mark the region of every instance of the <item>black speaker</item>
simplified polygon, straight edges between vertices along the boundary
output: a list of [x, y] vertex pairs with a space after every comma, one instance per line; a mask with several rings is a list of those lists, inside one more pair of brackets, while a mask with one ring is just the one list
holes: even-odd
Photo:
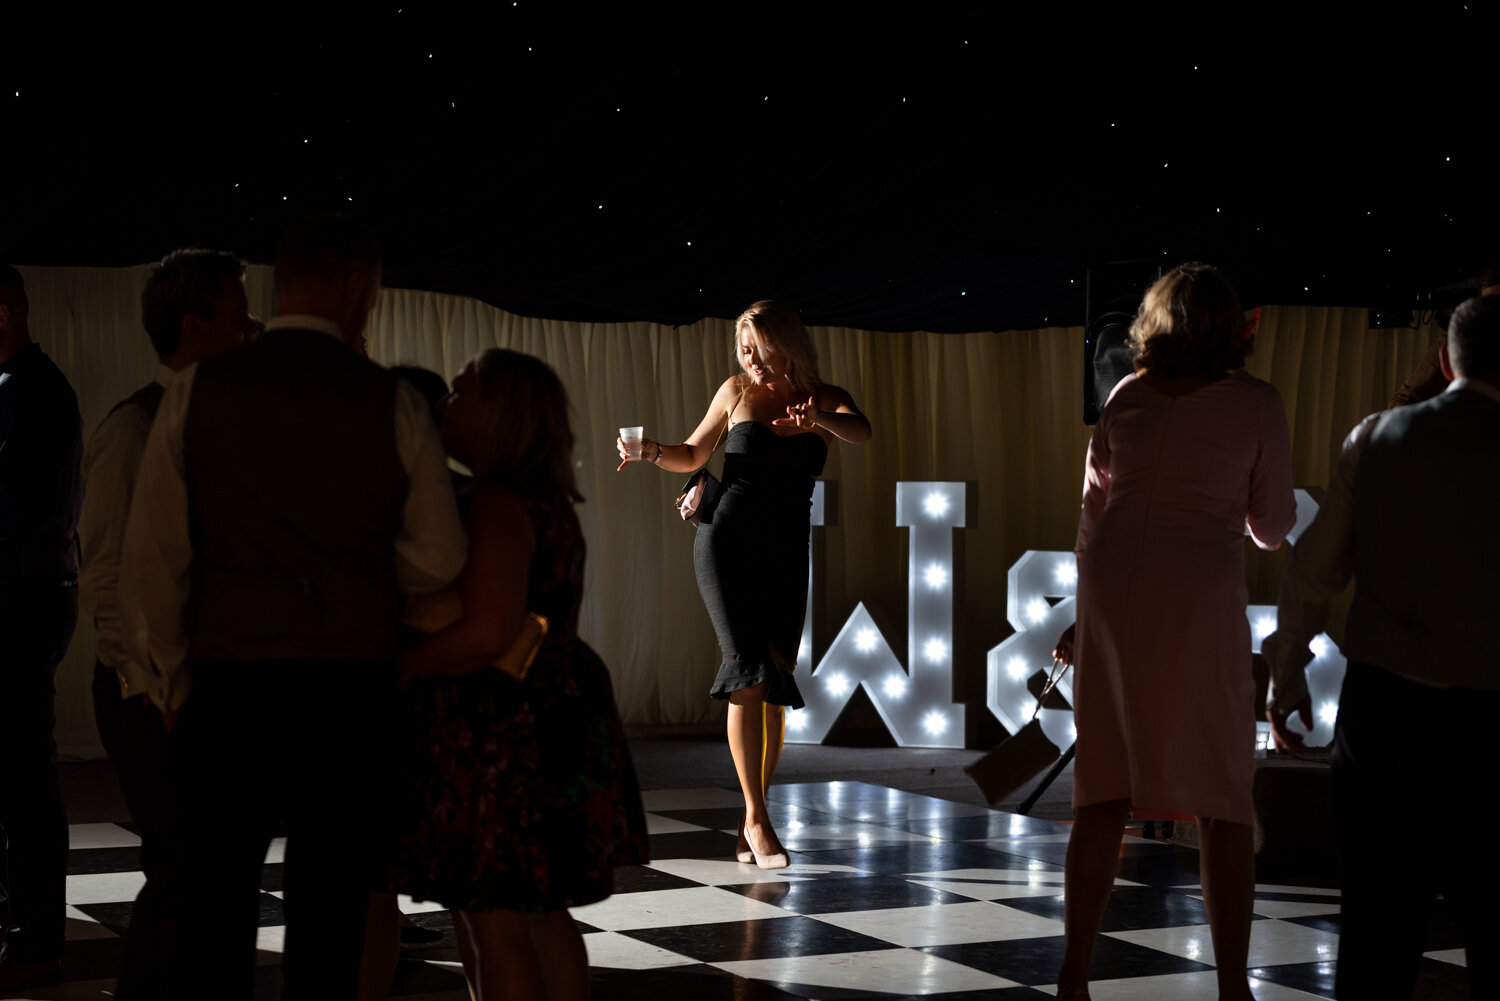
[[1110, 394], [1119, 381], [1132, 372], [1135, 353], [1128, 345], [1129, 331], [1146, 288], [1162, 274], [1159, 265], [1151, 261], [1128, 261], [1103, 264], [1088, 268], [1086, 272], [1086, 321], [1084, 329], [1083, 420], [1087, 426], [1094, 427]]

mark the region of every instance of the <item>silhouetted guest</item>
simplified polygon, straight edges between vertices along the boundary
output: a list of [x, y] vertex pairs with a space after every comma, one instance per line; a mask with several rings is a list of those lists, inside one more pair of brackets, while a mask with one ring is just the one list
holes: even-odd
[[[414, 365], [391, 366], [391, 371], [414, 386], [428, 402], [435, 426], [441, 428], [442, 419], [440, 409], [443, 402], [449, 395], [450, 389], [447, 382], [439, 373]], [[450, 470], [455, 491], [459, 491], [470, 482], [471, 477], [455, 470]]]
[[[1271, 671], [1271, 690], [1266, 712], [1279, 748], [1300, 752], [1304, 746], [1303, 738], [1285, 725], [1293, 712], [1300, 716], [1304, 729], [1312, 729], [1312, 710], [1304, 669], [1314, 659], [1310, 644], [1328, 625], [1333, 600], [1346, 589], [1353, 528], [1353, 485], [1359, 459], [1382, 411], [1367, 416], [1346, 435], [1315, 519], [1299, 539], [1288, 560], [1279, 591], [1276, 630], [1262, 641], [1262, 652]], [[1439, 337], [1390, 401], [1389, 408], [1422, 402], [1445, 392], [1451, 378], [1441, 361], [1447, 338]], [[1475, 286], [1481, 297], [1500, 295], [1500, 252], [1483, 260]]]
[[147, 446], [127, 529], [120, 588], [128, 651], [154, 672], [152, 698], [178, 717], [170, 743], [183, 820], [189, 913], [178, 967], [180, 996], [251, 997], [262, 862], [275, 823], [287, 828], [284, 979], [286, 998], [349, 999], [355, 990], [371, 872], [371, 814], [376, 811], [394, 693], [398, 594], [441, 588], [460, 572], [466, 544], [437, 432], [417, 391], [362, 355], [364, 329], [379, 288], [380, 250], [366, 228], [345, 217], [319, 215], [290, 229], [277, 249], [275, 274], [279, 311], [262, 336], [240, 351], [187, 366], [166, 391]]
[[66, 378], [29, 335], [29, 305], [23, 278], [16, 269], [0, 263], [0, 644], [0, 825], [5, 851], [0, 876], [9, 903], [3, 921], [4, 943], [0, 958], [0, 992], [60, 982], [63, 945], [68, 830], [56, 768], [54, 675], [73, 635], [78, 613], [76, 526], [82, 501], [81, 420], [75, 395]]
[[[1387, 411], [1372, 426], [1352, 479], [1352, 526], [1339, 571], [1356, 586], [1341, 648], [1348, 660], [1333, 743], [1333, 797], [1343, 880], [1343, 901], [1336, 989], [1339, 998], [1410, 998], [1421, 961], [1428, 909], [1435, 893], [1442, 892], [1464, 937], [1474, 997], [1500, 998], [1500, 919], [1493, 906], [1500, 893], [1500, 861], [1488, 825], [1470, 820], [1453, 825], [1428, 863], [1391, 879], [1387, 823], [1392, 800], [1414, 792], [1433, 802], [1470, 803], [1494, 769], [1493, 725], [1500, 712], [1500, 598], [1500, 538], [1493, 530], [1495, 497], [1500, 494], [1500, 295], [1469, 299], [1454, 313], [1439, 361], [1452, 384], [1436, 399]], [[1309, 719], [1311, 705], [1304, 695], [1296, 705], [1271, 713], [1279, 739], [1298, 747], [1302, 740], [1285, 726], [1292, 707]], [[1274, 648], [1268, 655], [1273, 672], [1301, 674]], [[1413, 726], [1424, 728], [1416, 739], [1394, 739]], [[1434, 499], [1441, 515], [1434, 524]]]
[[132, 910], [116, 997], [122, 1000], [163, 997], [174, 955], [183, 893], [177, 806], [170, 775], [166, 733], [160, 712], [148, 697], [152, 674], [125, 652], [117, 591], [121, 552], [137, 475], [151, 427], [167, 387], [187, 365], [237, 347], [256, 333], [242, 280], [246, 265], [232, 253], [188, 248], [171, 253], [149, 276], [142, 293], [142, 321], [159, 359], [153, 381], [116, 405], [88, 439], [83, 465], [87, 491], [80, 526], [81, 557], [80, 596], [84, 611], [94, 618], [98, 639], [93, 688], [95, 716], [102, 742], [115, 767], [130, 815], [141, 835], [141, 864], [146, 880]]
[[1291, 448], [1282, 399], [1276, 389], [1242, 370], [1253, 343], [1237, 294], [1220, 272], [1200, 263], [1172, 269], [1147, 290], [1131, 329], [1136, 372], [1116, 384], [1089, 444], [1078, 536], [1077, 623], [1060, 638], [1055, 656], [1077, 666], [1073, 699], [1078, 735], [1074, 791], [1075, 822], [1065, 860], [1065, 946], [1058, 998], [1088, 998], [1090, 961], [1112, 889], [1126, 817], [1197, 817], [1202, 848], [1199, 862], [1221, 1001], [1251, 1001], [1247, 970], [1254, 901], [1253, 807], [1255, 690], [1246, 607], [1244, 533], [1263, 549], [1276, 549], [1295, 524]]
[[[468, 562], [455, 587], [410, 601], [404, 619], [427, 636], [400, 653], [401, 676], [410, 681], [406, 822], [391, 889], [450, 907], [472, 998], [553, 1001], [585, 1001], [589, 992], [588, 955], [569, 908], [599, 901], [614, 892], [614, 867], [649, 862], [645, 819], [607, 668], [577, 633], [586, 551], [574, 505], [578, 501], [566, 391], [554, 371], [537, 357], [491, 348], [463, 365], [443, 406], [442, 435], [450, 454], [475, 474], [463, 500], [471, 540]], [[527, 628], [538, 615], [550, 624], [543, 634]]]
[[[1434, 341], [1416, 367], [1390, 399], [1388, 408], [1424, 401], [1442, 392], [1448, 384], [1448, 377], [1444, 374], [1440, 360], [1440, 353], [1445, 343], [1445, 338], [1439, 337]], [[1480, 266], [1476, 282], [1476, 289], [1480, 296], [1500, 294], [1500, 252], [1485, 258]]]

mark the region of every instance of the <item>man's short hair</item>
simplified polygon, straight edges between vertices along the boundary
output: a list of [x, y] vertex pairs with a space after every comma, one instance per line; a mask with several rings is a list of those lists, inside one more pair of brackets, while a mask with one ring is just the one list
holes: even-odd
[[329, 213], [313, 216], [295, 225], [286, 232], [278, 245], [274, 268], [275, 287], [279, 294], [312, 286], [330, 285], [339, 282], [352, 270], [374, 271], [381, 265], [381, 252], [373, 234], [367, 226], [349, 216]]
[[1450, 363], [1457, 374], [1465, 377], [1490, 379], [1500, 377], [1500, 296], [1470, 297], [1455, 310], [1450, 322], [1447, 341]]
[[246, 264], [230, 252], [188, 248], [172, 252], [152, 271], [142, 291], [142, 322], [158, 355], [164, 357], [176, 351], [180, 343], [182, 319], [190, 314], [208, 319], [213, 313], [213, 301], [218, 296], [223, 278], [238, 280], [245, 274]]
[[20, 311], [24, 312], [28, 304], [23, 276], [14, 267], [7, 264], [0, 263], [0, 298], [13, 307], [20, 307]]

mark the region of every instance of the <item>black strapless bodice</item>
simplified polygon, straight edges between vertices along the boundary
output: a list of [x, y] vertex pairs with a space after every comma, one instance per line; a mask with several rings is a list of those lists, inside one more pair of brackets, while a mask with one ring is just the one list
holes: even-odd
[[814, 479], [821, 474], [828, 456], [828, 446], [820, 434], [809, 432], [782, 436], [765, 424], [747, 420], [733, 424], [726, 437], [722, 482], [723, 489], [752, 494], [757, 501], [805, 503], [811, 500]]

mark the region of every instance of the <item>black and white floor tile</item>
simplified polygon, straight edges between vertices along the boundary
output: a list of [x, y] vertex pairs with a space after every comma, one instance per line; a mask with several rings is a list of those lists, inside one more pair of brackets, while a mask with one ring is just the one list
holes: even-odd
[[[596, 999], [735, 999], [739, 1001], [935, 997], [946, 1001], [1050, 997], [1062, 953], [1062, 875], [1068, 827], [858, 782], [789, 785], [772, 790], [772, 812], [794, 865], [771, 873], [732, 860], [740, 797], [727, 789], [648, 791], [654, 863], [620, 870], [618, 892], [608, 900], [575, 910], [589, 953]], [[1131, 838], [1122, 846], [1120, 873], [1095, 954], [1093, 996], [1099, 1001], [1168, 1000], [1215, 996], [1213, 951], [1199, 887], [1196, 852], [1168, 844]], [[61, 1001], [109, 998], [132, 900], [139, 887], [138, 839], [125, 825], [91, 824], [72, 827], [67, 983], [23, 997]], [[1338, 940], [1339, 892], [1321, 887], [1259, 885], [1251, 949], [1253, 989], [1260, 1001], [1331, 997]], [[406, 950], [392, 996], [405, 1001], [463, 1001], [467, 998], [446, 912], [402, 901], [417, 923], [446, 931], [442, 943]], [[280, 842], [268, 854], [263, 886], [257, 997], [279, 998], [278, 958], [282, 943]], [[1438, 920], [1430, 937], [1419, 997], [1457, 1000], [1468, 996], [1462, 948]]]

